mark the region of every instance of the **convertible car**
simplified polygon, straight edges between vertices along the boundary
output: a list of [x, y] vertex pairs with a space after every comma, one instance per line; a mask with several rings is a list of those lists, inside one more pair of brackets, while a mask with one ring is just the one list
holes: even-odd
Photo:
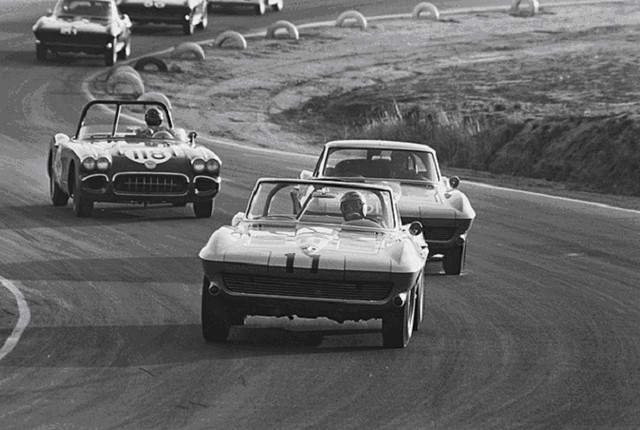
[[[220, 188], [220, 159], [213, 151], [196, 143], [196, 133], [173, 127], [171, 113], [163, 103], [149, 101], [93, 100], [83, 108], [75, 134], [71, 137], [62, 133], [55, 134], [50, 141], [47, 168], [50, 181], [50, 196], [54, 206], [65, 206], [71, 196], [75, 214], [79, 217], [90, 217], [95, 202], [120, 202], [149, 204], [158, 203], [171, 203], [180, 207], [192, 202], [196, 218], [210, 217], [213, 209], [213, 201]], [[146, 127], [141, 119], [151, 111], [164, 120], [162, 127]]]
[[203, 29], [207, 27], [208, 23], [208, 17], [207, 0], [119, 0], [119, 7], [122, 12], [128, 15], [134, 23], [141, 24], [155, 23], [177, 25], [181, 26], [185, 35], [192, 35], [196, 27]]
[[466, 252], [467, 235], [476, 215], [467, 197], [457, 188], [460, 182], [458, 177], [445, 178], [441, 174], [435, 151], [428, 146], [414, 143], [371, 140], [364, 140], [335, 141], [326, 143], [313, 172], [303, 171], [300, 178], [323, 178], [370, 183], [382, 182], [391, 185], [399, 199], [399, 206], [402, 220], [405, 224], [417, 220], [423, 224], [424, 237], [429, 246], [430, 252], [429, 261], [441, 261], [446, 275], [459, 275], [464, 267]]
[[38, 61], [46, 61], [48, 50], [54, 53], [67, 52], [85, 53], [92, 55], [103, 55], [107, 66], [111, 66], [119, 59], [127, 59], [131, 52], [131, 23], [128, 16], [120, 14], [114, 0], [58, 0], [54, 9], [46, 16], [40, 17], [32, 29], [36, 38], [36, 56]]
[[275, 179], [258, 179], [245, 212], [234, 215], [230, 226], [224, 226], [215, 231], [199, 254], [204, 270], [202, 289], [202, 328], [204, 339], [213, 342], [226, 342], [232, 325], [242, 325], [248, 315], [313, 318], [326, 317], [339, 322], [382, 318], [383, 346], [397, 349], [407, 345], [414, 329], [418, 329], [424, 313], [423, 269], [428, 253], [427, 245], [422, 236], [421, 224], [417, 221], [402, 226], [390, 187], [315, 180]]

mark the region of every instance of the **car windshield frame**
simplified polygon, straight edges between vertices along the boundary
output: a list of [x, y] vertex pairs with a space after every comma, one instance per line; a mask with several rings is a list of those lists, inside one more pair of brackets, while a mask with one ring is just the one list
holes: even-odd
[[[437, 157], [433, 151], [410, 148], [351, 146], [334, 146], [326, 149], [323, 154], [322, 161], [316, 168], [316, 176], [328, 178], [352, 178], [357, 181], [367, 180], [386, 181], [395, 181], [404, 183], [433, 184], [440, 182], [442, 177], [439, 168]], [[362, 165], [368, 165], [372, 167], [375, 163], [379, 163], [378, 170], [382, 167], [390, 168], [390, 156], [391, 152], [400, 152], [410, 154], [418, 158], [426, 170], [418, 170], [418, 166], [414, 163], [414, 168], [421, 178], [400, 178], [392, 177], [391, 170], [386, 174], [378, 176], [370, 174], [363, 169]], [[328, 174], [326, 170], [336, 168], [341, 161], [351, 161], [354, 166], [353, 175], [344, 175], [343, 172], [333, 171]], [[330, 165], [335, 158], [336, 153], [347, 153], [341, 160]]]
[[[55, 6], [53, 13], [55, 16], [60, 17], [89, 18], [105, 20], [110, 20], [113, 16], [113, 5], [111, 1], [97, 0], [60, 0]], [[86, 13], [82, 11], [78, 12], [64, 8], [75, 3], [88, 3], [89, 8], [86, 9]], [[99, 12], [104, 12], [99, 14], [87, 13], [92, 11]], [[96, 5], [103, 5], [107, 5], [102, 8], [96, 7]]]
[[[84, 106], [79, 119], [74, 137], [75, 140], [108, 139], [120, 139], [127, 138], [147, 140], [151, 137], [144, 137], [136, 136], [135, 131], [124, 134], [119, 130], [120, 121], [125, 115], [122, 111], [124, 106], [134, 106], [142, 108], [140, 115], [143, 119], [145, 110], [152, 106], [160, 108], [164, 113], [165, 117], [165, 121], [169, 130], [174, 130], [173, 119], [170, 111], [166, 105], [159, 101], [117, 100], [92, 100]], [[102, 124], [88, 125], [85, 124], [88, 114], [93, 109], [103, 109], [105, 113], [111, 115], [111, 121], [106, 121]], [[175, 133], [174, 138], [169, 140], [184, 140], [186, 137]], [[144, 126], [144, 120], [140, 118], [133, 118], [132, 121], [141, 122]], [[167, 140], [166, 137], [161, 140]]]
[[[394, 200], [393, 192], [388, 186], [348, 183], [342, 181], [261, 179], [256, 184], [247, 205], [244, 217], [245, 221], [252, 222], [294, 225], [298, 224], [372, 230], [395, 230], [400, 228], [401, 224]], [[373, 206], [367, 217], [373, 219], [376, 224], [366, 225], [357, 225], [346, 222], [339, 211], [339, 198], [347, 191], [358, 191], [366, 198], [367, 204]], [[288, 213], [268, 213], [276, 195], [281, 199], [291, 198], [291, 210], [287, 210]], [[318, 201], [326, 201], [327, 205], [318, 204]], [[283, 191], [290, 194], [281, 194]]]

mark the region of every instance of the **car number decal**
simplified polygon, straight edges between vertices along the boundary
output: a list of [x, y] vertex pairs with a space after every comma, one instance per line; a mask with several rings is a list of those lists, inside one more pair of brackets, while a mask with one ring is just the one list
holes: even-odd
[[163, 163], [171, 159], [172, 155], [170, 151], [165, 149], [157, 148], [136, 148], [132, 149], [129, 149], [124, 152], [124, 155], [129, 159], [133, 161], [141, 164], [145, 164], [150, 161], [151, 161], [157, 165], [158, 164]]
[[74, 35], [74, 36], [78, 34], [78, 28], [74, 26], [65, 26], [60, 29], [60, 33], [64, 35]]

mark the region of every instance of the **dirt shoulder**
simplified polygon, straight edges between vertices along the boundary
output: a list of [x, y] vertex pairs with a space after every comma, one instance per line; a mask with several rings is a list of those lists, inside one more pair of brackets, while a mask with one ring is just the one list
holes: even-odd
[[[592, 117], [614, 114], [640, 115], [640, 47], [640, 3], [629, 2], [544, 8], [533, 18], [514, 17], [504, 12], [490, 12], [442, 16], [439, 22], [422, 19], [369, 20], [366, 30], [352, 26], [343, 27], [301, 28], [299, 40], [288, 39], [282, 31], [276, 39], [250, 38], [246, 50], [205, 46], [205, 61], [174, 60], [166, 56], [171, 72], [141, 71], [147, 92], [158, 91], [170, 97], [177, 123], [213, 137], [231, 140], [245, 145], [300, 151], [318, 151], [323, 142], [348, 135], [344, 128], [370, 114], [373, 107], [391, 102], [472, 114], [484, 113], [506, 115], [516, 119], [567, 116]], [[556, 193], [574, 195], [560, 184], [479, 173], [467, 170], [444, 169], [466, 178]], [[640, 208], [640, 199], [594, 196], [592, 200]], [[103, 89], [98, 81], [93, 88], [98, 97]]]

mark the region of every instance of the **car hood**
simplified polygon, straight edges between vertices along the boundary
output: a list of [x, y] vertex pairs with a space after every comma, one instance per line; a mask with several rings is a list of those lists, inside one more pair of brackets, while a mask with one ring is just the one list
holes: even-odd
[[247, 226], [238, 228], [224, 227], [214, 233], [199, 255], [201, 259], [232, 264], [248, 264], [268, 266], [270, 270], [317, 270], [349, 270], [381, 273], [416, 272], [424, 263], [414, 245], [399, 232], [386, 233], [342, 230], [338, 227], [306, 227], [257, 230]]
[[57, 30], [67, 27], [71, 25], [80, 31], [95, 32], [106, 32], [108, 29], [111, 22], [109, 19], [103, 18], [77, 17], [61, 17], [52, 16], [48, 17], [41, 17], [36, 24], [36, 29]]
[[80, 158], [90, 156], [96, 159], [102, 157], [109, 159], [113, 163], [117, 163], [121, 162], [134, 165], [136, 164], [145, 165], [145, 163], [152, 162], [156, 165], [160, 166], [166, 163], [173, 163], [177, 161], [188, 162], [199, 157], [204, 160], [215, 159], [219, 161], [219, 159], [214, 152], [203, 146], [193, 146], [187, 143], [175, 143], [169, 144], [161, 140], [157, 142], [131, 142], [123, 141], [106, 140], [104, 141], [94, 141], [78, 145], [76, 152]]
[[444, 191], [440, 187], [409, 184], [402, 184], [402, 189], [401, 196], [398, 202], [399, 211], [402, 217], [413, 217], [425, 220], [434, 219], [449, 219], [451, 220], [475, 218], [475, 213], [466, 197], [460, 190], [452, 190]]

